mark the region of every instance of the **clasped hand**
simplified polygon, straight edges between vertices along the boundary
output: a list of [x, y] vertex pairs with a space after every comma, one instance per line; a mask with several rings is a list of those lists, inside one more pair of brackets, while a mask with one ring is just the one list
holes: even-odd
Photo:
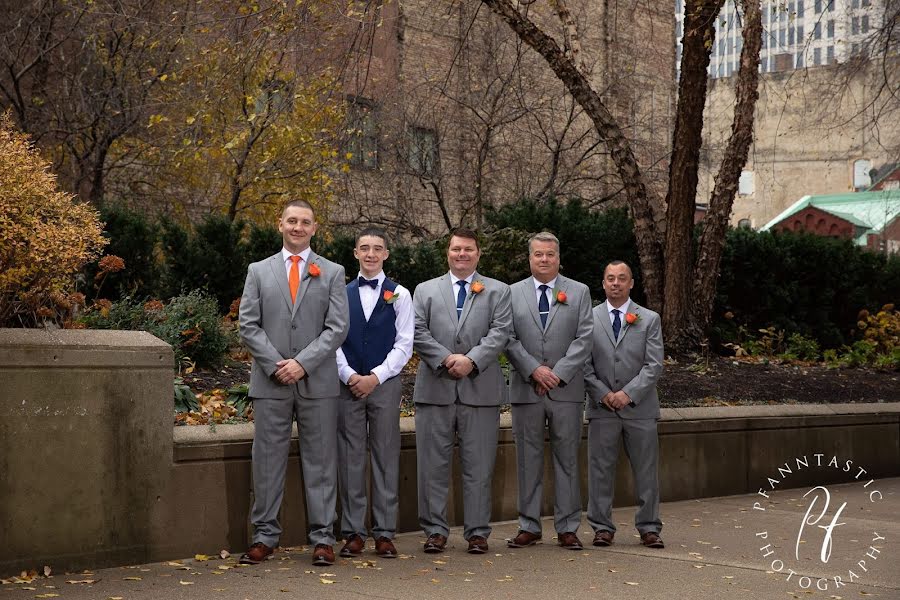
[[559, 386], [561, 380], [547, 365], [541, 365], [534, 370], [531, 375], [531, 379], [536, 392], [540, 396], [544, 396], [551, 390]]
[[274, 374], [275, 379], [282, 384], [288, 385], [296, 383], [306, 375], [304, 368], [294, 358], [277, 361], [276, 364], [277, 369]]
[[623, 391], [621, 390], [616, 392], [609, 392], [602, 400], [603, 403], [611, 409], [615, 411], [625, 407], [629, 405], [631, 401], [629, 396]]
[[452, 378], [457, 379], [461, 379], [468, 376], [474, 370], [474, 363], [470, 358], [463, 354], [451, 354], [444, 360], [443, 364]]

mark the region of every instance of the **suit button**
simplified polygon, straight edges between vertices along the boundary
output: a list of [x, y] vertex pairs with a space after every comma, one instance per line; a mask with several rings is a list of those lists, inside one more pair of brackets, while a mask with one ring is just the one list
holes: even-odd
[[616, 357], [618, 358], [615, 358], [615, 361], [616, 363], [621, 362], [620, 358]]
[[297, 349], [296, 348], [292, 348], [291, 351], [295, 353], [297, 352]]
[[292, 324], [291, 327], [292, 330], [296, 330], [297, 328], [296, 324]]
[[456, 341], [457, 344], [461, 344], [461, 339], [457, 338]]

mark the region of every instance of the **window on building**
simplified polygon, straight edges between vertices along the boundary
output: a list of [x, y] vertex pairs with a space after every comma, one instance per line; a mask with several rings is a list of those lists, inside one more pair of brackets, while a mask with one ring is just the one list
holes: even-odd
[[851, 35], [857, 35], [859, 32], [859, 18], [855, 16], [851, 18]]
[[835, 36], [835, 21], [830, 19], [827, 23], [827, 37], [830, 38], [834, 38]]
[[801, 25], [797, 27], [797, 39], [798, 43], [802, 43], [804, 40], [805, 31], [804, 26]]
[[822, 0], [815, 0], [814, 3], [814, 10], [816, 14], [817, 15], [821, 14], [822, 10]]
[[799, 18], [803, 18], [804, 16], [804, 4], [805, 4], [804, 0], [799, 0], [797, 3], [797, 17]]
[[821, 49], [819, 48], [814, 48], [813, 53], [813, 64], [816, 65], [820, 65], [821, 63]]
[[859, 8], [860, 3], [859, 0], [851, 0], [851, 7], [852, 9], [856, 9]]
[[795, 29], [791, 27], [788, 31], [788, 45], [792, 47], [795, 43]]
[[755, 189], [754, 171], [745, 170], [740, 174], [738, 193], [740, 195], [750, 195], [754, 193]]
[[828, 64], [832, 64], [835, 60], [834, 46], [828, 46], [826, 55]]
[[871, 179], [870, 172], [872, 168], [872, 164], [870, 160], [866, 159], [859, 159], [853, 162], [853, 188], [857, 190], [868, 188], [872, 184]]
[[821, 24], [820, 22], [816, 22], [814, 26], [814, 30], [813, 35], [814, 39], [818, 40], [821, 39]]
[[863, 7], [869, 7], [870, 5], [870, 0], [862, 0], [861, 5]]
[[801, 51], [796, 54], [796, 62], [795, 64], [796, 68], [802, 68], [804, 65], [804, 56], [803, 51]]
[[779, 30], [779, 44], [781, 47], [785, 46], [786, 42], [786, 30], [782, 28], [782, 29]]
[[345, 149], [349, 156], [350, 163], [361, 168], [374, 169], [378, 167], [378, 140], [376, 116], [376, 106], [373, 101], [358, 97], [350, 97], [347, 113], [348, 120], [347, 140]]
[[861, 17], [861, 22], [860, 24], [862, 33], [868, 33], [870, 28], [869, 23], [869, 19], [868, 15], [865, 15]]
[[859, 44], [857, 43], [853, 43], [851, 47], [851, 55], [855, 56], [859, 54]]
[[426, 177], [432, 177], [438, 174], [438, 139], [436, 131], [432, 129], [417, 127], [410, 127], [408, 133], [408, 164], [411, 170], [418, 175]]
[[753, 226], [752, 225], [751, 219], [747, 218], [744, 218], [739, 220], [738, 224], [738, 228], [742, 228], [749, 229]]

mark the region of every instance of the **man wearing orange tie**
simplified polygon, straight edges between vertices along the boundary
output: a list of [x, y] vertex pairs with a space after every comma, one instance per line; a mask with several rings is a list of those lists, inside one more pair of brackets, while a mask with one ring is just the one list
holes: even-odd
[[254, 499], [251, 516], [255, 531], [252, 545], [239, 561], [244, 564], [257, 564], [273, 555], [282, 531], [278, 516], [283, 494], [292, 423], [296, 419], [299, 432], [301, 461], [307, 509], [309, 542], [314, 545], [313, 565], [331, 565], [334, 561], [334, 540], [333, 527], [336, 517], [337, 448], [336, 443], [339, 385], [335, 353], [347, 335], [349, 315], [343, 267], [319, 256], [310, 249], [309, 244], [317, 229], [313, 207], [300, 200], [287, 203], [279, 220], [279, 229], [283, 237], [283, 249], [275, 255], [249, 266], [239, 312], [240, 337], [253, 356], [249, 394], [253, 401], [255, 428], [252, 456]]

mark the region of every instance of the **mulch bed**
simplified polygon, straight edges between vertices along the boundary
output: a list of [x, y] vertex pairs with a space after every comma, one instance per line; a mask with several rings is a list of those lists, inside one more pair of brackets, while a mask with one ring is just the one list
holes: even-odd
[[[757, 360], [740, 360], [715, 356], [708, 359], [668, 361], [658, 387], [663, 407], [707, 406], [749, 404], [832, 403], [867, 403], [900, 401], [900, 372], [868, 369], [831, 369], [819, 364], [779, 364]], [[183, 375], [184, 383], [197, 393], [249, 382], [249, 362], [231, 360], [218, 370], [202, 370]], [[407, 404], [411, 401], [415, 364], [409, 364], [403, 375], [403, 399]]]

